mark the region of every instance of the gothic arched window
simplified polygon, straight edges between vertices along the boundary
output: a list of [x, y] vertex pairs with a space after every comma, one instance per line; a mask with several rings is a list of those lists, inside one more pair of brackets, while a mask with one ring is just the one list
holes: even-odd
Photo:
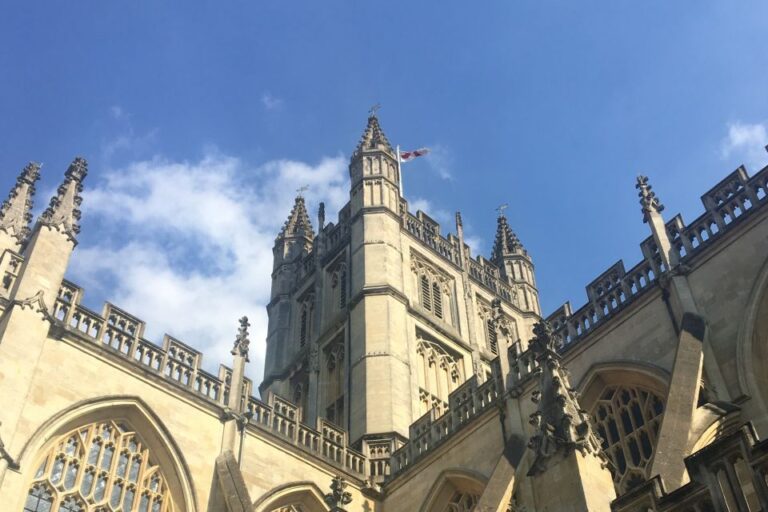
[[473, 512], [479, 500], [479, 496], [473, 494], [456, 491], [451, 498], [444, 511], [445, 512]]
[[487, 319], [485, 323], [486, 331], [486, 336], [489, 350], [495, 355], [499, 354], [498, 353], [498, 339], [496, 329], [493, 320]]
[[40, 461], [27, 495], [23, 512], [94, 512], [98, 510], [119, 510], [123, 512], [172, 512], [176, 510], [165, 478], [160, 468], [154, 462], [153, 456], [138, 436], [124, 421], [102, 421], [78, 428], [60, 437]]
[[440, 289], [440, 285], [436, 282], [432, 282], [432, 298], [434, 314], [439, 318], [443, 319], [442, 294]]
[[423, 274], [420, 279], [421, 291], [421, 304], [424, 309], [428, 311], [432, 311], [432, 289], [430, 285], [429, 279]]
[[662, 399], [654, 393], [640, 387], [618, 386], [607, 386], [592, 409], [592, 417], [596, 430], [602, 439], [602, 448], [613, 464], [611, 469], [617, 493], [622, 494], [640, 484], [648, 477], [649, 465], [654, 452], [664, 406]]

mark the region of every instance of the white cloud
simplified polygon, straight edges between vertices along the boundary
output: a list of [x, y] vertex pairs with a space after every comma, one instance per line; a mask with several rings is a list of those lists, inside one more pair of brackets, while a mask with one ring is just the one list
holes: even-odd
[[430, 201], [424, 198], [417, 197], [409, 201], [409, 210], [414, 213], [420, 210], [441, 224], [442, 230], [445, 233], [453, 230], [453, 225], [454, 219], [449, 211], [435, 207]]
[[344, 157], [325, 158], [315, 165], [289, 160], [272, 161], [258, 167], [251, 167], [234, 157], [211, 152], [198, 162], [175, 162], [159, 158], [137, 162], [106, 172], [99, 183], [86, 189], [83, 203], [85, 231], [91, 223], [99, 225], [99, 239], [90, 245], [86, 239], [76, 250], [70, 270], [74, 281], [84, 286], [89, 297], [103, 297], [146, 321], [148, 338], [158, 343], [165, 331], [205, 353], [205, 367], [213, 371], [220, 362], [230, 364], [230, 351], [237, 328], [237, 319], [245, 313], [251, 321], [252, 354], [248, 374], [257, 384], [262, 377], [267, 323], [265, 305], [269, 300], [273, 241], [291, 208], [296, 189], [304, 184], [310, 187], [305, 196], [313, 212], [318, 201], [325, 200], [330, 214], [338, 210], [349, 197]]
[[765, 123], [750, 124], [746, 123], [737, 122], [728, 124], [728, 134], [723, 140], [721, 146], [721, 155], [723, 159], [726, 159], [734, 157], [739, 159], [738, 163], [742, 163], [748, 166], [752, 170], [759, 170], [765, 165], [768, 158], [765, 147], [768, 142], [768, 129]]
[[101, 145], [101, 156], [104, 161], [110, 161], [117, 153], [121, 152], [126, 153], [134, 157], [147, 151], [153, 146], [157, 139], [158, 129], [154, 128], [144, 133], [137, 134], [134, 129], [131, 120], [132, 115], [119, 105], [114, 105], [109, 108], [109, 114], [113, 121], [112, 126], [117, 127], [117, 134], [103, 141]]
[[128, 116], [122, 107], [118, 105], [114, 105], [109, 108], [110, 115], [114, 118], [113, 119], [120, 121]]
[[433, 172], [435, 172], [441, 179], [445, 180], [452, 181], [453, 177], [451, 169], [453, 164], [453, 157], [451, 151], [446, 147], [439, 144], [430, 146], [430, 151], [427, 156], [427, 160]]
[[273, 96], [270, 92], [266, 92], [262, 94], [261, 101], [264, 106], [267, 110], [277, 110], [283, 107], [284, 101], [280, 97]]
[[473, 257], [483, 254], [483, 246], [484, 242], [482, 238], [477, 236], [465, 236], [465, 242], [470, 248]]

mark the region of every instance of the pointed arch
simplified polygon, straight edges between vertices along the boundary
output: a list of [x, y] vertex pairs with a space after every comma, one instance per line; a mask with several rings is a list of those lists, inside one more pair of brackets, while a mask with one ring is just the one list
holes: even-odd
[[737, 339], [736, 355], [739, 384], [741, 393], [752, 397], [757, 403], [760, 418], [768, 418], [768, 371], [765, 367], [764, 361], [768, 358], [768, 259], [766, 259], [756, 277], [741, 321]]
[[[27, 441], [22, 448], [19, 457], [19, 462], [26, 479], [25, 489], [30, 487], [35, 475], [37, 459], [52, 449], [62, 436], [79, 428], [101, 422], [123, 421], [130, 425], [141, 438], [165, 477], [173, 500], [180, 512], [198, 512], [196, 494], [188, 466], [181, 451], [167, 428], [157, 414], [138, 396], [123, 395], [119, 396], [102, 397], [80, 401], [54, 415], [44, 422]], [[20, 496], [17, 510], [21, 510], [26, 496]]]
[[658, 430], [664, 413], [669, 379], [669, 374], [656, 365], [631, 361], [616, 361], [593, 365], [581, 380], [577, 388], [581, 395], [580, 405], [589, 412], [593, 427], [601, 439], [603, 451], [611, 462], [610, 468], [617, 494], [622, 494], [634, 488], [650, 476], [651, 462], [655, 454]]
[[442, 471], [431, 488], [418, 512], [469, 512], [478, 502], [488, 481], [487, 477], [477, 472], [460, 468], [450, 468]]
[[300, 481], [281, 485], [267, 492], [253, 503], [253, 512], [281, 512], [286, 511], [295, 512], [326, 512], [330, 509], [324, 504], [324, 495], [320, 488], [314, 483], [310, 481]]

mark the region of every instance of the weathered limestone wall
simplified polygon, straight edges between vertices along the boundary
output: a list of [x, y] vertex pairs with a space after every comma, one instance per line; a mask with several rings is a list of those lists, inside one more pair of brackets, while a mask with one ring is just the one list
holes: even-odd
[[[127, 397], [143, 403], [158, 417], [160, 423], [176, 444], [192, 481], [197, 510], [205, 510], [213, 471], [213, 462], [221, 447], [222, 426], [216, 410], [202, 400], [190, 399], [187, 393], [175, 393], [169, 385], [155, 385], [151, 376], [126, 365], [124, 361], [84, 342], [46, 338], [35, 368], [29, 368], [30, 393], [25, 398], [9, 394], [9, 388], [0, 382], [0, 403], [25, 402], [15, 434], [7, 442], [10, 453], [20, 457], [20, 470], [7, 472], [0, 494], [0, 502], [13, 504], [12, 510], [21, 510], [38, 454], [34, 449], [53, 435], [67, 433], [46, 431], [46, 423], [58, 414], [77, 407], [85, 401], [97, 401], [107, 407], [119, 397]], [[0, 372], [13, 367], [14, 361], [4, 360]], [[87, 414], [82, 419], [81, 425], [91, 423]], [[144, 437], [152, 437], [152, 432], [138, 432]]]
[[413, 511], [421, 511], [424, 503], [432, 491], [436, 491], [443, 481], [442, 476], [453, 469], [484, 486], [491, 475], [498, 459], [504, 448], [500, 418], [496, 408], [478, 417], [473, 423], [446, 440], [446, 442], [408, 468], [386, 485], [385, 512]]

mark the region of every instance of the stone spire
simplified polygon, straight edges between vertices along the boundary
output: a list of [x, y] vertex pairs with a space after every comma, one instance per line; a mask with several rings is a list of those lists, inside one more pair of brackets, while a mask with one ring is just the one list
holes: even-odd
[[646, 224], [649, 220], [651, 212], [661, 213], [664, 209], [664, 207], [656, 196], [655, 192], [653, 192], [647, 176], [639, 175], [637, 178], [636, 188], [638, 189], [638, 195], [640, 198], [641, 209], [643, 213], [643, 220]]
[[364, 151], [371, 150], [382, 150], [387, 151], [392, 154], [394, 153], [393, 149], [382, 129], [375, 113], [371, 113], [368, 118], [368, 122], [366, 128], [356, 149], [353, 154], [353, 158]]
[[528, 255], [517, 236], [512, 230], [508, 223], [506, 216], [500, 212], [497, 222], [497, 229], [491, 258], [493, 262], [501, 266], [504, 256], [517, 255]]
[[250, 326], [247, 316], [242, 316], [239, 321], [239, 327], [234, 346], [231, 352], [232, 355], [244, 357], [246, 361], [249, 361], [249, 346], [250, 342], [248, 329]]
[[45, 210], [40, 219], [40, 223], [56, 229], [64, 233], [73, 241], [80, 230], [79, 221], [81, 214], [79, 207], [82, 201], [81, 193], [83, 188], [82, 181], [87, 174], [87, 163], [84, 158], [76, 157], [65, 172], [65, 179], [59, 187], [55, 196], [51, 199], [49, 207]]
[[570, 386], [566, 369], [562, 367], [557, 348], [560, 342], [547, 321], [541, 321], [534, 326], [534, 337], [529, 345], [535, 356], [539, 366], [539, 390], [532, 395], [532, 401], [538, 404], [537, 411], [530, 416], [530, 423], [534, 426], [535, 432], [529, 440], [529, 447], [535, 454], [528, 475], [532, 476], [545, 472], [551, 459], [560, 453], [561, 458], [577, 450], [583, 455], [591, 455], [599, 459], [601, 466], [605, 466], [606, 460], [600, 446], [599, 438], [592, 430], [587, 412], [580, 407], [577, 394]]
[[33, 198], [35, 191], [35, 183], [39, 178], [40, 165], [31, 161], [22, 171], [17, 179], [17, 183], [11, 191], [8, 198], [0, 207], [0, 230], [4, 231], [9, 236], [15, 238], [17, 247], [22, 245], [28, 237], [30, 231], [29, 226], [32, 217], [31, 212]]
[[294, 237], [304, 237], [311, 241], [314, 237], [314, 233], [303, 196], [299, 194], [295, 199], [294, 205], [286, 222], [278, 235], [278, 239]]

